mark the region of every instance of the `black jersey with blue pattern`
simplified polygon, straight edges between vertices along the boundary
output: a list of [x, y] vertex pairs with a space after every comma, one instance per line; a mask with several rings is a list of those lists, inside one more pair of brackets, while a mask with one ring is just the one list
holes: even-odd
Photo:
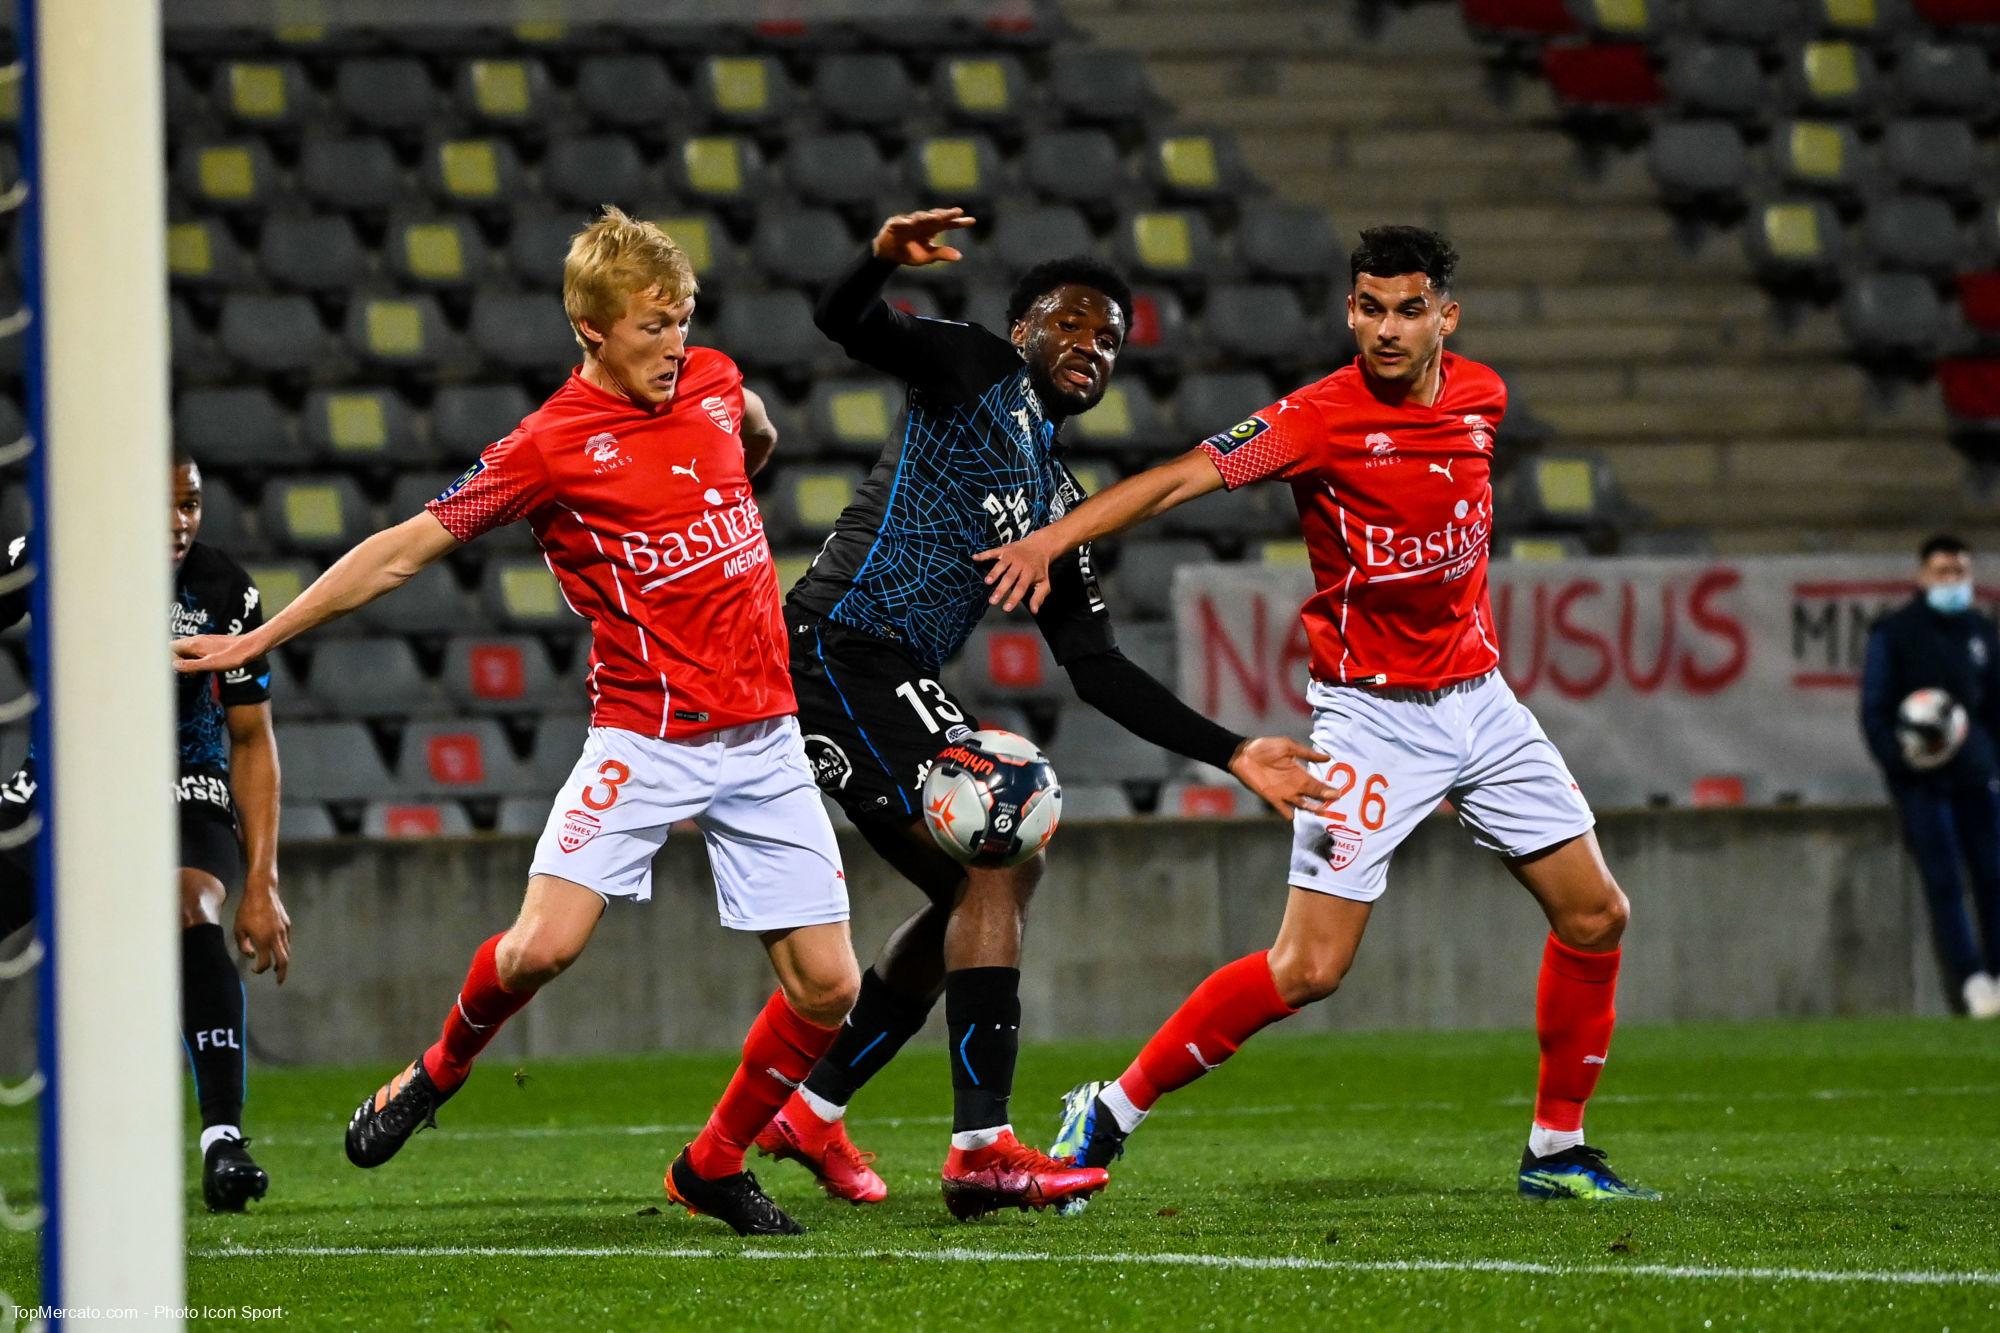
[[[270, 668], [267, 659], [259, 658], [243, 667], [220, 675], [176, 675], [178, 754], [183, 778], [191, 774], [226, 774], [229, 760], [226, 708], [261, 703], [269, 699]], [[241, 634], [263, 624], [261, 597], [253, 580], [231, 557], [198, 541], [190, 547], [176, 574], [173, 601], [169, 607], [171, 636], [176, 638], [199, 634]]]
[[[1057, 421], [1046, 412], [1019, 353], [1005, 338], [973, 325], [907, 315], [886, 305], [878, 294], [895, 265], [869, 257], [830, 290], [818, 308], [819, 325], [856, 359], [905, 381], [908, 393], [899, 427], [789, 600], [793, 605], [901, 645], [918, 662], [935, 671], [960, 650], [989, 606], [984, 567], [973, 562], [973, 553], [1013, 541], [1052, 521], [1083, 500], [1083, 491], [1061, 461]], [[1036, 619], [1059, 663], [1112, 649], [1115, 641], [1086, 546], [1052, 566], [1052, 589]]]

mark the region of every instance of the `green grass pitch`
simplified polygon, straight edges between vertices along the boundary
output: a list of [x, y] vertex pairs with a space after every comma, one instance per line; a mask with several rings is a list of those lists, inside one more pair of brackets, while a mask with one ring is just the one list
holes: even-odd
[[[350, 1107], [391, 1070], [255, 1070], [249, 1126], [274, 1187], [247, 1216], [208, 1216], [189, 1180], [189, 1303], [213, 1311], [283, 1308], [282, 1329], [994, 1328], [1894, 1328], [2000, 1328], [2000, 1026], [1962, 1022], [1832, 1021], [1626, 1029], [1621, 1033], [1589, 1126], [1621, 1172], [1667, 1192], [1662, 1204], [1531, 1204], [1513, 1194], [1535, 1064], [1532, 1037], [1522, 1032], [1261, 1037], [1224, 1070], [1163, 1104], [1085, 1217], [1008, 1213], [962, 1225], [943, 1212], [934, 1176], [945, 1147], [949, 1090], [941, 1051], [910, 1050], [856, 1102], [852, 1131], [891, 1183], [890, 1201], [867, 1211], [824, 1199], [796, 1165], [761, 1163], [760, 1178], [811, 1234], [749, 1243], [667, 1206], [659, 1176], [727, 1078], [729, 1057], [701, 1054], [484, 1065], [442, 1118], [386, 1167], [365, 1174], [344, 1162], [340, 1131]], [[1076, 1079], [1115, 1074], [1133, 1049], [1123, 1044], [1033, 1046], [1024, 1052], [1014, 1113], [1025, 1138], [1048, 1142], [1060, 1092]], [[33, 1196], [32, 1121], [14, 1111], [0, 1125], [0, 1181], [11, 1201]], [[33, 1294], [33, 1240], [9, 1234], [0, 1243], [0, 1288]]]

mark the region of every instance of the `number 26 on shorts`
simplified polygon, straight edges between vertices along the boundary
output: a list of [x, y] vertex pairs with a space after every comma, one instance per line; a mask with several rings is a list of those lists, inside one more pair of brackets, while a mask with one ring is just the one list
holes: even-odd
[[584, 806], [593, 811], [602, 811], [610, 808], [618, 801], [620, 787], [631, 778], [629, 766], [617, 760], [606, 760], [597, 768], [598, 783], [588, 784], [582, 789], [581, 799]]
[[1325, 813], [1334, 823], [1347, 823], [1346, 817], [1337, 807], [1359, 783], [1361, 794], [1357, 813], [1363, 829], [1371, 832], [1381, 829], [1386, 819], [1386, 797], [1389, 787], [1388, 779], [1378, 773], [1370, 774], [1363, 782], [1354, 767], [1344, 762], [1335, 762], [1324, 779], [1333, 788], [1333, 794], [1326, 804]]

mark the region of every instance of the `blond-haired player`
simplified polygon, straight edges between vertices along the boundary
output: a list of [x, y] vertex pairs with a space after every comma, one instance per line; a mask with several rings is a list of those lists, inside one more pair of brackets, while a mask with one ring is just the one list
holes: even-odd
[[463, 543], [514, 520], [528, 521], [570, 605], [591, 624], [591, 726], [581, 759], [553, 803], [515, 924], [480, 946], [437, 1042], [360, 1105], [347, 1127], [347, 1155], [359, 1167], [386, 1163], [464, 1082], [474, 1058], [508, 1019], [581, 954], [611, 898], [649, 899], [652, 861], [675, 821], [693, 820], [706, 841], [723, 924], [761, 935], [780, 984], [745, 1038], [742, 1063], [702, 1133], [671, 1163], [665, 1186], [675, 1201], [751, 1235], [801, 1231], [742, 1168], [743, 1152], [833, 1040], [859, 986], [842, 864], [797, 727], [779, 591], [749, 477], [776, 439], [766, 411], [727, 355], [688, 343], [698, 285], [685, 254], [657, 227], [611, 208], [574, 238], [564, 267], [563, 301], [584, 355], [563, 386], [417, 515], [362, 542], [263, 627], [238, 637], [201, 636], [176, 643], [182, 671], [225, 671], [389, 592]]

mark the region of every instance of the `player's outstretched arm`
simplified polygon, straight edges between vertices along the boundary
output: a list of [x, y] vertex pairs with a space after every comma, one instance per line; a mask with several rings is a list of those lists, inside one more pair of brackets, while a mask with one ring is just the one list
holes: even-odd
[[993, 589], [988, 601], [1011, 611], [1025, 598], [1031, 611], [1039, 609], [1049, 593], [1051, 563], [1068, 551], [1141, 522], [1222, 487], [1223, 481], [1212, 457], [1199, 447], [1165, 463], [1130, 477], [1090, 498], [1059, 520], [1009, 545], [977, 553], [973, 559], [993, 564], [985, 580]]
[[778, 432], [761, 397], [747, 388], [743, 389], [744, 411], [741, 436], [744, 448], [746, 477], [754, 478], [766, 465], [778, 442]]
[[225, 714], [230, 740], [230, 778], [232, 795], [238, 810], [247, 865], [244, 888], [236, 914], [234, 934], [241, 953], [253, 959], [252, 972], [261, 974], [274, 968], [279, 985], [286, 980], [289, 964], [289, 919], [278, 892], [277, 846], [280, 804], [280, 767], [270, 702], [229, 706]]
[[461, 544], [432, 513], [425, 511], [398, 525], [372, 535], [343, 556], [284, 610], [262, 625], [240, 635], [200, 635], [174, 641], [175, 669], [183, 673], [222, 672], [234, 669], [268, 653], [302, 633], [352, 611], [398, 587]]

